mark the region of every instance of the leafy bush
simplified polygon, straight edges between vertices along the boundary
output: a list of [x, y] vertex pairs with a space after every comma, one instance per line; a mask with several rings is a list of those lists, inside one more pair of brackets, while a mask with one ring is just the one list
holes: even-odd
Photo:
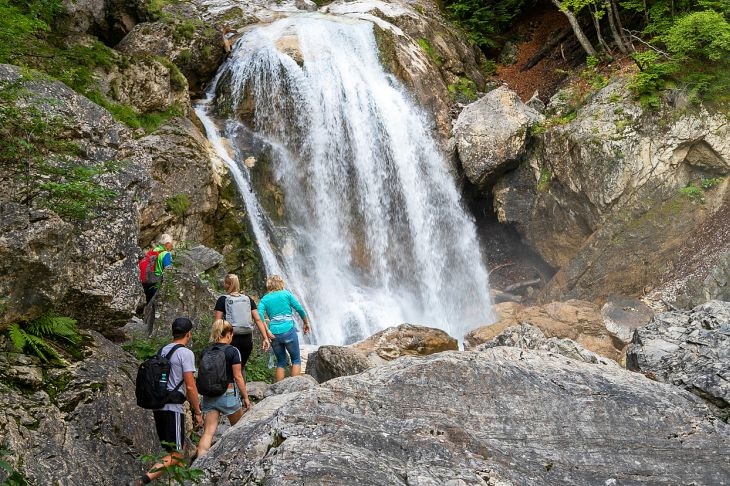
[[471, 79], [464, 77], [459, 77], [457, 82], [448, 85], [447, 87], [448, 91], [454, 99], [464, 102], [470, 102], [476, 100], [478, 96], [476, 84]]
[[649, 29], [659, 34], [655, 37], [654, 42], [669, 52], [664, 56], [653, 50], [635, 53], [633, 57], [640, 70], [631, 82], [630, 87], [643, 104], [657, 108], [661, 101], [661, 93], [668, 88], [677, 87], [682, 88], [689, 96], [690, 100], [695, 102], [706, 100], [723, 103], [730, 100], [730, 25], [722, 14], [711, 10], [689, 13], [659, 28], [656, 20]]
[[191, 203], [188, 194], [183, 193], [176, 195], [166, 199], [166, 206], [168, 210], [179, 217], [184, 217]]
[[483, 48], [494, 48], [498, 45], [501, 33], [509, 27], [513, 18], [526, 9], [534, 5], [535, 0], [444, 0], [444, 5], [451, 18], [462, 26], [471, 42]]
[[7, 330], [7, 334], [13, 344], [19, 351], [39, 357], [44, 363], [55, 363], [64, 366], [68, 364], [60, 353], [59, 345], [77, 346], [81, 342], [81, 338], [76, 327], [76, 321], [68, 317], [59, 316], [52, 314], [48, 314], [22, 326], [18, 323], [11, 324]]

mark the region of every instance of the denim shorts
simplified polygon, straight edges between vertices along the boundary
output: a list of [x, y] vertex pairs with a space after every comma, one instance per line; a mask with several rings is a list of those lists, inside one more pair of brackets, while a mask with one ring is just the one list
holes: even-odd
[[216, 397], [202, 397], [201, 409], [203, 413], [215, 410], [219, 411], [222, 415], [227, 416], [237, 412], [242, 407], [239, 393], [236, 385], [234, 383], [231, 391], [231, 387], [229, 384], [229, 388], [223, 395]]
[[271, 345], [277, 361], [277, 367], [281, 368], [285, 368], [287, 364], [287, 352], [288, 352], [292, 365], [301, 365], [300, 351], [297, 332], [295, 327], [291, 327], [293, 328], [284, 333], [276, 335]]

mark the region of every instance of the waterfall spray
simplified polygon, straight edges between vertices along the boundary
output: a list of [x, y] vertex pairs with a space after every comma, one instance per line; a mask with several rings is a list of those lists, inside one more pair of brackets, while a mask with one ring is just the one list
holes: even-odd
[[[300, 15], [251, 29], [239, 40], [211, 86], [207, 101], [196, 108], [216, 149], [229, 166], [249, 212], [267, 272], [283, 274], [312, 317], [314, 341], [320, 344], [344, 344], [366, 337], [382, 328], [407, 322], [437, 327], [460, 339], [468, 329], [493, 322], [487, 272], [479, 247], [473, 222], [461, 205], [459, 193], [431, 134], [428, 117], [422, 113], [401, 84], [383, 69], [371, 23], [316, 15]], [[229, 156], [219, 138], [219, 131], [229, 142], [234, 154]], [[256, 184], [254, 173], [267, 175]], [[226, 121], [215, 124], [212, 115]], [[253, 160], [249, 169], [242, 161]]]

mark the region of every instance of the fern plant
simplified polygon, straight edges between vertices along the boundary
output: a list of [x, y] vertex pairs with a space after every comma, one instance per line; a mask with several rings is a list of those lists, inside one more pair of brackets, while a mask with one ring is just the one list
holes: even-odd
[[7, 331], [8, 336], [13, 344], [19, 351], [37, 356], [45, 363], [55, 362], [64, 366], [68, 364], [59, 351], [54, 343], [60, 343], [75, 346], [81, 342], [81, 337], [77, 330], [75, 320], [68, 317], [59, 316], [52, 314], [47, 314], [22, 326], [18, 323], [11, 324]]

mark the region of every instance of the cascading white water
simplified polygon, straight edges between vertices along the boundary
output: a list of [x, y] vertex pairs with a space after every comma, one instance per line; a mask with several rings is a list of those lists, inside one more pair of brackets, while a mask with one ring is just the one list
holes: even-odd
[[[463, 210], [458, 192], [429, 131], [429, 122], [397, 80], [382, 69], [371, 23], [316, 15], [290, 17], [249, 31], [238, 41], [209, 92], [209, 100], [197, 110], [217, 151], [238, 174], [235, 178], [246, 202], [268, 272], [283, 272], [294, 292], [302, 299], [312, 318], [315, 343], [342, 344], [363, 338], [383, 328], [407, 321], [440, 328], [460, 339], [466, 330], [492, 321], [487, 272], [478, 245], [473, 221]], [[283, 195], [284, 217], [261, 214], [260, 204], [251, 198], [250, 175], [242, 162], [252, 156], [267, 166]], [[227, 118], [220, 128], [233, 148], [235, 161], [227, 154], [209, 114]], [[254, 187], [260, 200], [272, 187]], [[278, 248], [278, 263], [267, 262], [276, 254], [271, 245]], [[301, 60], [289, 56], [299, 50]]]

